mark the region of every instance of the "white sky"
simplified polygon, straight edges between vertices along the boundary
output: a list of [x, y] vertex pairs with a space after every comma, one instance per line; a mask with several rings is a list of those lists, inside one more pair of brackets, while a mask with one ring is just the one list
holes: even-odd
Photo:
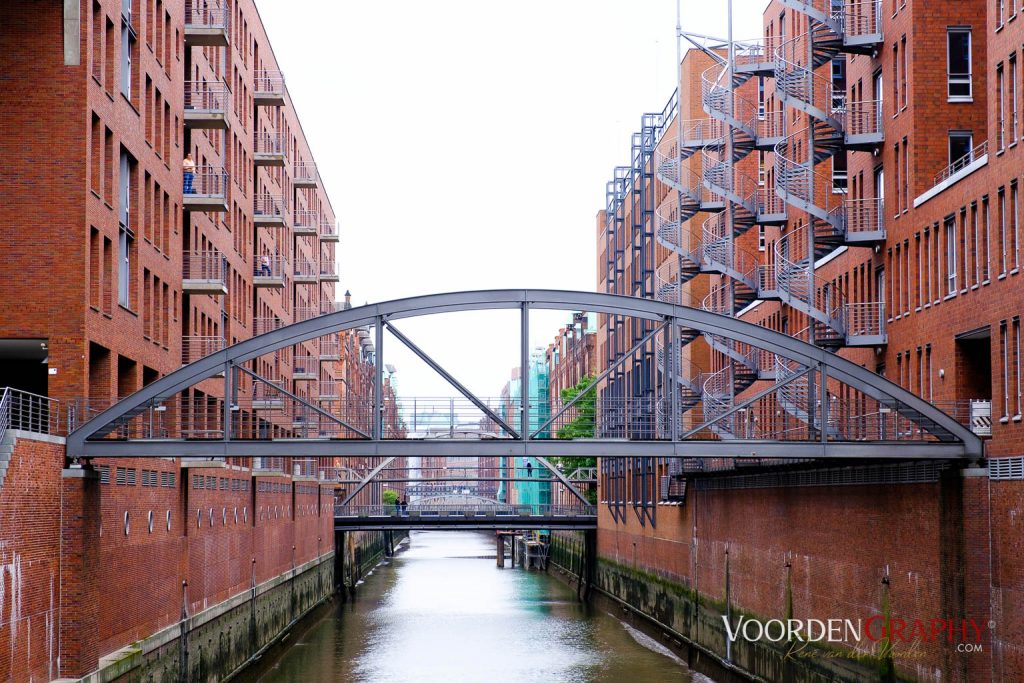
[[[256, 0], [339, 222], [340, 293], [350, 288], [355, 305], [426, 293], [493, 288], [560, 288], [592, 291], [596, 288], [595, 214], [605, 205], [604, 188], [615, 166], [628, 163], [630, 134], [638, 128], [642, 112], [661, 110], [675, 86], [675, 2], [671, 0], [363, 0]], [[518, 359], [518, 313], [466, 313], [401, 322], [397, 326], [480, 396], [497, 396]], [[402, 396], [449, 396], [457, 393], [395, 340], [386, 337], [383, 360], [396, 366]], [[725, 36], [726, 0], [682, 0], [684, 31]], [[759, 35], [765, 0], [735, 0], [735, 36], [740, 39]], [[546, 346], [568, 314], [536, 312], [531, 319], [531, 343]]]

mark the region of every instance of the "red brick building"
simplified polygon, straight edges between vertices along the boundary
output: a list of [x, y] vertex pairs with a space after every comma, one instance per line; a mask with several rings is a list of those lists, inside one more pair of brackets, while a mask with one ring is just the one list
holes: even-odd
[[[83, 0], [79, 3], [37, 3], [18, 1], [0, 6], [0, 64], [5, 75], [5, 105], [0, 112], [5, 266], [0, 276], [0, 384], [19, 390], [15, 400], [40, 407], [41, 423], [14, 425], [0, 483], [0, 563], [25, 569], [0, 603], [0, 649], [0, 679], [22, 681], [86, 675], [98, 668], [102, 657], [236, 595], [282, 577], [307, 585], [295, 568], [309, 566], [318, 577], [333, 550], [334, 463], [329, 459], [238, 458], [224, 462], [183, 462], [179, 459], [98, 459], [85, 469], [66, 469], [58, 437], [115, 401], [192, 361], [236, 342], [343, 307], [336, 297], [338, 232], [336, 216], [253, 0]], [[172, 428], [192, 438], [216, 438], [227, 406], [238, 434], [313, 436], [330, 425], [312, 407], [368, 426], [374, 352], [357, 330], [325, 337], [260, 357], [236, 376], [236, 395], [225, 397], [223, 381], [207, 380], [157, 407], [148, 426], [153, 436]], [[387, 387], [385, 426], [395, 436], [402, 430], [395, 394]], [[379, 487], [368, 487], [355, 502], [379, 501]], [[368, 458], [345, 464], [364, 473], [377, 463]], [[37, 513], [31, 522], [24, 517], [26, 504]]]
[[[1016, 627], [1024, 616], [1024, 572], [1014, 551], [1024, 487], [1021, 414], [1019, 192], [1024, 25], [1013, 2], [866, 2], [773, 0], [764, 11], [761, 39], [733, 44], [709, 40], [682, 59], [679, 90], [662, 112], [645, 115], [634, 141], [632, 165], [617, 169], [597, 222], [598, 290], [654, 298], [740, 317], [832, 350], [937, 404], [986, 438], [987, 462], [960, 468], [803, 463], [797, 473], [745, 462], [602, 463], [600, 554], [613, 567], [635, 567], [668, 578], [712, 602], [767, 617], [854, 617], [889, 612], [906, 620], [953, 613], [995, 625], [984, 634], [984, 652], [966, 655], [932, 643], [920, 653], [878, 659], [897, 674], [923, 680], [1017, 680], [1024, 676], [1024, 643]], [[793, 371], [771, 355], [696, 333], [676, 347], [683, 424], [697, 426]], [[806, 381], [787, 399], [769, 397], [712, 429], [720, 439], [820, 428]], [[622, 366], [601, 388], [605, 399], [656, 391], [664, 349], [659, 341]], [[648, 330], [602, 315], [597, 342], [600, 368], [608, 367]], [[830, 383], [828, 399], [837, 423], [859, 424], [857, 398]], [[633, 482], [647, 478], [652, 495], [640, 501]], [[867, 652], [864, 642], [846, 642], [851, 651]]]

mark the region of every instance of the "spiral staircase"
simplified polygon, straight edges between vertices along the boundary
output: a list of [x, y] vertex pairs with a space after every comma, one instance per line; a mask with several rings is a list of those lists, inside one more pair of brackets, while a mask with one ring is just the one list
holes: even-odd
[[[848, 303], [842, 290], [815, 277], [814, 263], [843, 245], [865, 245], [884, 239], [881, 200], [847, 200], [844, 194], [832, 193], [832, 179], [816, 170], [817, 165], [848, 149], [871, 149], [882, 142], [881, 111], [879, 101], [848, 102], [845, 92], [834, 90], [831, 79], [816, 72], [842, 52], [867, 52], [881, 42], [877, 1], [844, 3], [831, 0], [780, 0], [781, 4], [803, 12], [811, 19], [810, 30], [775, 47], [776, 94], [783, 106], [807, 113], [811, 125], [780, 140], [774, 150], [776, 195], [788, 205], [807, 213], [808, 224], [786, 234], [774, 244], [775, 294], [784, 302], [808, 315], [814, 322], [814, 342], [830, 349], [845, 346], [875, 346], [885, 341], [879, 304]], [[863, 313], [873, 306], [879, 314], [873, 318]], [[846, 324], [851, 317], [857, 318], [857, 325]]]

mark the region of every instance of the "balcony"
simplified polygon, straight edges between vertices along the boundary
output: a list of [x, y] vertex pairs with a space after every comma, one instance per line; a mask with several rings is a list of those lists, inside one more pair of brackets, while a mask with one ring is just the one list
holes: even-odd
[[293, 367], [293, 379], [296, 381], [317, 381], [319, 374], [319, 359], [313, 356], [295, 356]]
[[287, 270], [287, 262], [283, 256], [272, 255], [264, 255], [255, 257], [254, 262], [253, 285], [258, 288], [272, 288], [279, 289], [285, 287], [285, 278]]
[[340, 382], [336, 380], [327, 380], [319, 382], [319, 400], [323, 402], [336, 401], [340, 399]]
[[299, 258], [295, 263], [293, 279], [296, 284], [316, 284], [319, 279], [319, 275], [318, 270], [313, 262]]
[[339, 233], [334, 220], [324, 217], [320, 223], [320, 240], [323, 242], [339, 242]]
[[340, 361], [340, 342], [337, 334], [326, 337], [321, 337], [319, 341], [319, 358], [321, 362]]
[[884, 204], [882, 198], [871, 198], [867, 199], [856, 199], [846, 200], [846, 242], [852, 244], [870, 243], [884, 241], [886, 237], [886, 233], [884, 221]]
[[882, 100], [871, 100], [871, 101], [851, 102], [846, 105], [845, 128], [845, 142], [848, 149], [866, 151], [872, 151], [885, 140], [882, 125]]
[[229, 26], [230, 10], [217, 0], [185, 0], [185, 23], [184, 38], [186, 47], [204, 46], [225, 47], [229, 46]]
[[269, 317], [258, 317], [254, 318], [254, 334], [257, 335], [265, 334], [279, 329], [285, 325], [285, 324], [282, 320], [275, 316]]
[[284, 134], [273, 132], [256, 133], [253, 162], [256, 167], [282, 167], [286, 166], [287, 146], [287, 140]]
[[318, 228], [319, 218], [318, 214], [315, 210], [305, 209], [295, 210], [293, 225], [293, 231], [296, 236], [314, 236], [318, 235]]
[[345, 310], [345, 305], [343, 301], [322, 301], [320, 311], [322, 315], [325, 315]]
[[184, 336], [182, 339], [182, 364], [186, 365], [224, 349], [224, 341], [222, 337], [216, 336]]
[[339, 271], [336, 260], [333, 256], [328, 257], [321, 257], [320, 270], [320, 281], [325, 282], [337, 282], [340, 280]]
[[885, 308], [883, 302], [868, 302], [864, 303], [847, 303], [843, 313], [847, 346], [874, 347], [885, 345], [887, 341], [885, 322]]
[[283, 195], [278, 195], [266, 193], [256, 197], [254, 204], [254, 225], [257, 227], [285, 227], [285, 221], [286, 205]]
[[274, 410], [283, 408], [285, 396], [279, 391], [285, 388], [285, 380], [270, 380], [266, 382], [260, 381], [254, 381], [253, 391], [252, 408], [255, 410]]
[[294, 164], [293, 185], [297, 188], [316, 188], [318, 184], [318, 174], [316, 164], [312, 162], [298, 162]]
[[228, 175], [224, 168], [206, 165], [197, 167], [191, 180], [184, 174], [183, 208], [187, 211], [212, 212], [228, 212], [227, 195]]
[[226, 259], [216, 250], [186, 252], [183, 256], [183, 279], [182, 288], [184, 292], [192, 294], [223, 295], [228, 293], [226, 277]]
[[224, 130], [228, 128], [227, 117], [227, 103], [229, 95], [226, 85], [222, 82], [186, 81], [184, 89], [184, 124], [191, 129], [219, 129]]
[[300, 306], [295, 308], [294, 313], [294, 318], [295, 322], [299, 322], [317, 317], [319, 314], [319, 308], [312, 306]]
[[283, 106], [285, 102], [285, 84], [282, 72], [271, 70], [256, 71], [255, 77], [254, 102], [256, 106]]

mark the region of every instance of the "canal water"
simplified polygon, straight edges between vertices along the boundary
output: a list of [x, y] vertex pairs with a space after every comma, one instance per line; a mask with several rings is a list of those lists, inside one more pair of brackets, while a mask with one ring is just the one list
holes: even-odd
[[263, 683], [283, 683], [316, 681], [402, 683], [518, 682], [585, 683], [639, 683], [669, 681], [708, 683], [710, 679], [688, 671], [684, 663], [657, 642], [596, 608], [578, 602], [572, 589], [545, 573], [495, 567], [493, 534], [470, 532], [413, 532], [403, 551], [385, 565], [381, 565], [359, 586], [356, 601], [337, 603], [320, 620], [295, 638], [283, 653], [260, 662], [243, 679]]

